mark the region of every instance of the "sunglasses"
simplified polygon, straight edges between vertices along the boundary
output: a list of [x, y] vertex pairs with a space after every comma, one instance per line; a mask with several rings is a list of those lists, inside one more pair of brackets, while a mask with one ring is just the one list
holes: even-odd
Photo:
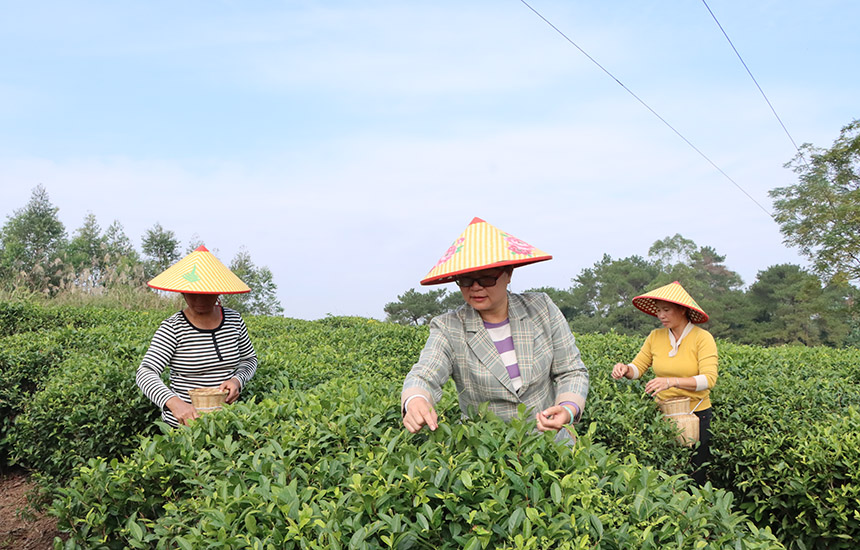
[[502, 276], [503, 272], [495, 276], [484, 276], [476, 278], [468, 277], [460, 277], [456, 279], [457, 285], [464, 288], [471, 287], [476, 282], [482, 287], [491, 287], [496, 285], [498, 278]]

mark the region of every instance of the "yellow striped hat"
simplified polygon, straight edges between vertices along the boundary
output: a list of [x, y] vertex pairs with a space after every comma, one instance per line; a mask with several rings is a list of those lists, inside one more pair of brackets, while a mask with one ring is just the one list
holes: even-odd
[[656, 316], [656, 305], [655, 300], [665, 301], [684, 306], [688, 308], [690, 321], [697, 324], [707, 322], [709, 317], [689, 294], [685, 290], [678, 281], [674, 282], [656, 289], [640, 296], [635, 297], [632, 301], [633, 305], [642, 311], [651, 315]]
[[237, 294], [250, 292], [250, 288], [225, 266], [203, 245], [196, 249], [147, 283], [151, 287], [155, 289], [175, 292], [197, 294]]
[[493, 267], [518, 266], [551, 259], [552, 256], [511, 235], [500, 230], [482, 219], [475, 217], [461, 235], [453, 243], [420, 283], [424, 285], [429, 285], [450, 282], [460, 275]]

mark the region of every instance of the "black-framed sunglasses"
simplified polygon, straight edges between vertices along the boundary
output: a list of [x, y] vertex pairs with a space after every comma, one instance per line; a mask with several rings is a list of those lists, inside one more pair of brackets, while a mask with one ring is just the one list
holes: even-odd
[[498, 279], [505, 273], [503, 271], [495, 276], [484, 276], [475, 278], [463, 276], [456, 279], [457, 285], [464, 288], [471, 287], [476, 282], [482, 287], [491, 287], [496, 285]]

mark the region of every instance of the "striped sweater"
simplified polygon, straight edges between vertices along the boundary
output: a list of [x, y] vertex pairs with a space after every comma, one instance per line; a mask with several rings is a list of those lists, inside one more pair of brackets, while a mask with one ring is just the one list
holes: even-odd
[[[245, 325], [239, 313], [232, 309], [222, 308], [222, 322], [216, 329], [200, 329], [191, 324], [183, 312], [178, 312], [162, 322], [152, 339], [149, 348], [137, 370], [136, 383], [150, 400], [162, 410], [162, 419], [171, 426], [178, 426], [178, 421], [164, 404], [172, 397], [176, 396], [190, 404], [189, 390], [198, 387], [217, 387], [223, 382], [234, 377], [238, 379], [242, 388], [253, 376], [257, 367], [257, 358]], [[165, 385], [160, 376], [166, 367], [170, 367], [170, 386]]]

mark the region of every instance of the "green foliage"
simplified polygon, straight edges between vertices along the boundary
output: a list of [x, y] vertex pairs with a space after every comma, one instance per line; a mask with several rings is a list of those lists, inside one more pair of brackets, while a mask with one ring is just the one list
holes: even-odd
[[717, 337], [734, 337], [744, 333], [745, 319], [738, 319], [738, 303], [743, 297], [741, 277], [724, 265], [725, 258], [709, 246], [699, 247], [692, 241], [678, 234], [655, 242], [649, 250], [649, 259], [635, 256], [614, 260], [607, 254], [592, 267], [584, 269], [573, 281], [573, 286], [568, 292], [556, 291], [551, 295], [564, 306], [562, 310], [575, 332], [582, 333], [618, 331], [623, 334], [640, 335], [647, 333], [654, 325], [654, 321], [631, 306], [631, 300], [639, 294], [678, 280], [713, 319], [705, 326]]
[[716, 337], [742, 343], [761, 345], [777, 345], [796, 342], [812, 345], [845, 346], [860, 343], [860, 312], [856, 306], [858, 289], [841, 280], [833, 280], [824, 286], [818, 277], [790, 264], [774, 266], [759, 272], [757, 280], [747, 291], [741, 290], [741, 277], [724, 265], [725, 258], [709, 246], [699, 247], [692, 241], [677, 234], [655, 242], [649, 250], [649, 259], [633, 256], [616, 260], [607, 255], [592, 267], [584, 269], [574, 280], [572, 288], [566, 291], [549, 288], [536, 289], [549, 294], [568, 320], [573, 331], [579, 333], [601, 333], [616, 332], [637, 336], [646, 334], [657, 325], [655, 320], [631, 306], [633, 297], [678, 280], [711, 318], [703, 326]]
[[814, 547], [853, 548], [853, 539], [860, 535], [860, 518], [855, 511], [858, 507], [858, 462], [860, 450], [855, 443], [860, 433], [856, 410], [860, 409], [860, 350], [837, 350], [795, 346], [769, 349], [720, 344], [720, 379], [713, 395], [715, 414], [712, 424], [714, 463], [710, 470], [715, 485], [731, 488], [740, 499], [740, 506], [757, 521], [771, 526], [787, 547], [801, 549]]
[[248, 252], [243, 247], [236, 255], [230, 265], [230, 270], [251, 288], [251, 292], [243, 294], [225, 295], [221, 297], [221, 301], [227, 306], [243, 314], [258, 315], [283, 315], [283, 308], [276, 296], [277, 286], [274, 282], [272, 273], [268, 267], [264, 266], [258, 268], [253, 262]]
[[611, 333], [603, 335], [591, 335], [576, 338], [584, 363], [589, 367], [590, 387], [588, 400], [583, 422], [593, 422], [597, 427], [595, 434], [596, 440], [622, 455], [634, 455], [641, 463], [672, 472], [689, 472], [690, 449], [675, 444], [674, 437], [676, 431], [674, 425], [664, 421], [653, 401], [644, 391], [645, 379], [616, 381], [609, 375], [614, 364], [620, 361], [629, 361], [638, 351], [642, 341], [631, 337]]
[[843, 127], [831, 148], [824, 150], [805, 143], [796, 157], [786, 165], [798, 174], [798, 184], [772, 189], [769, 194], [774, 199], [775, 217], [787, 243], [798, 247], [800, 252], [811, 259], [817, 272], [837, 279], [860, 280], [860, 118]]
[[[655, 548], [668, 544], [680, 548], [782, 548], [768, 531], [758, 530], [732, 509], [731, 495], [719, 489], [688, 490], [687, 481], [640, 465], [631, 457], [621, 460], [584, 434], [574, 449], [555, 443], [551, 436], [535, 432], [531, 420], [517, 419], [506, 425], [492, 415], [464, 423], [444, 422], [436, 432], [412, 436], [401, 428], [395, 402], [397, 385], [337, 379], [306, 393], [291, 392], [262, 402], [239, 405], [202, 419], [189, 427], [149, 438], [125, 461], [92, 460], [54, 503], [53, 511], [72, 536], [67, 548], [428, 548]], [[454, 395], [448, 396], [445, 414], [457, 415]]]
[[738, 340], [742, 342], [753, 342], [769, 345], [800, 343], [813, 346], [820, 345], [839, 346], [847, 339], [849, 327], [844, 318], [849, 314], [845, 293], [848, 289], [843, 285], [832, 284], [823, 289], [820, 278], [794, 265], [783, 264], [771, 267], [759, 273], [757, 280], [747, 292], [748, 305], [752, 322]]
[[177, 239], [174, 232], [163, 228], [160, 223], [156, 223], [152, 228], [146, 230], [142, 240], [142, 250], [145, 257], [144, 265], [145, 267], [145, 275], [147, 279], [154, 277], [180, 259], [179, 241]]
[[616, 260], [605, 254], [601, 261], [594, 264], [594, 267], [584, 269], [574, 280], [574, 285], [570, 292], [573, 296], [574, 308], [578, 315], [569, 319], [572, 328], [576, 333], [599, 332], [608, 332], [610, 328], [625, 334], [642, 334], [653, 322], [630, 306], [632, 298], [645, 292], [660, 272], [656, 266], [637, 256]]
[[445, 287], [424, 292], [418, 292], [414, 289], [410, 289], [397, 297], [397, 301], [386, 304], [383, 309], [387, 316], [386, 321], [407, 325], [424, 325], [429, 323], [432, 318], [452, 310], [463, 304], [462, 297], [458, 290], [449, 294]]
[[60, 277], [57, 266], [66, 238], [65, 228], [57, 216], [58, 208], [52, 204], [44, 187], [40, 185], [33, 189], [30, 201], [24, 208], [15, 211], [0, 230], [0, 278], [6, 286], [14, 286], [17, 282], [30, 290], [50, 290], [57, 285]]
[[576, 337], [591, 376], [591, 392], [573, 451], [534, 431], [529, 413], [507, 424], [489, 416], [462, 423], [452, 382], [445, 387], [438, 431], [410, 435], [400, 426], [399, 385], [424, 344], [428, 330], [355, 317], [331, 317], [314, 322], [268, 317], [246, 318], [261, 365], [239, 402], [183, 428], [157, 430], [157, 412], [133, 384], [133, 372], [163, 314], [0, 303], [0, 365], [13, 381], [1, 391], [15, 420], [0, 437], [17, 462], [41, 472], [57, 497], [51, 508], [70, 537], [67, 548], [297, 547], [388, 548], [572, 548], [576, 547], [781, 548], [770, 531], [789, 548], [846, 547], [860, 534], [858, 462], [860, 425], [860, 351], [796, 346], [766, 349], [718, 342], [722, 366], [714, 393], [713, 464], [707, 469], [713, 486], [693, 487], [688, 476], [690, 449], [675, 443], [672, 424], [662, 419], [652, 401], [643, 395], [643, 381], [614, 381], [608, 376], [612, 365], [635, 355], [642, 339], [614, 333]]
[[[52, 205], [44, 188], [40, 185], [34, 189], [30, 202], [23, 208], [15, 211], [0, 230], [0, 299], [52, 300], [58, 305], [121, 307], [127, 309], [159, 309], [174, 301], [146, 288], [145, 282], [180, 259], [179, 242], [174, 234], [157, 223], [144, 234], [142, 246], [146, 259], [142, 260], [124, 231], [121, 223], [117, 219], [103, 233], [93, 213], [87, 214], [81, 227], [76, 230], [71, 240], [67, 240], [64, 226], [57, 217], [58, 208]], [[281, 315], [283, 310], [276, 297], [277, 288], [272, 272], [267, 267], [255, 268], [247, 253], [241, 250], [234, 261], [252, 290], [251, 296], [229, 297], [224, 301], [242, 313], [262, 315]]]

